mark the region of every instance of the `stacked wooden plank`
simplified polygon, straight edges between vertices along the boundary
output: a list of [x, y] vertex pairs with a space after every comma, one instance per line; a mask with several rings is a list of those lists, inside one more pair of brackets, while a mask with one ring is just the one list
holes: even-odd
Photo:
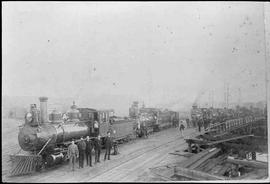
[[222, 155], [216, 158], [210, 159], [215, 156], [220, 152], [220, 148], [210, 148], [201, 152], [178, 164], [175, 169], [175, 175], [183, 176], [191, 178], [195, 180], [199, 179], [200, 180], [224, 180], [229, 178], [224, 177], [221, 175], [215, 175], [211, 173], [207, 173], [206, 170], [211, 171], [214, 167], [215, 169], [216, 170], [212, 172], [218, 173], [222, 168], [220, 165], [217, 167], [218, 163], [219, 165], [223, 160], [227, 159], [225, 155]]
[[266, 169], [268, 168], [268, 164], [269, 163], [265, 162], [250, 160], [242, 160], [229, 158], [228, 157], [227, 162], [237, 164], [243, 165], [251, 167]]
[[228, 179], [228, 178], [220, 176], [214, 175], [199, 171], [191, 169], [189, 169], [181, 167], [176, 167], [174, 170], [175, 175], [183, 176], [189, 178], [191, 178], [193, 180], [224, 180]]
[[198, 167], [207, 160], [212, 157], [216, 155], [220, 150], [221, 149], [216, 148], [216, 149], [212, 151], [210, 149], [209, 153], [199, 160], [194, 163], [187, 168], [194, 169]]
[[188, 158], [194, 156], [195, 154], [194, 153], [184, 152], [171, 152], [173, 153], [169, 153], [169, 154], [181, 156], [188, 157]]
[[191, 167], [193, 169], [197, 167], [205, 161], [210, 158], [217, 154], [220, 150], [219, 148], [209, 148], [193, 156], [188, 159], [183, 161], [184, 162], [181, 162], [179, 166], [182, 167], [188, 168]]

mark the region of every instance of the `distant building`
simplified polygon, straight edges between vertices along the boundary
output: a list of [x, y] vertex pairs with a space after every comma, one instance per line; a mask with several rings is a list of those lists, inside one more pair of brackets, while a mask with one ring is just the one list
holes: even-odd
[[26, 108], [18, 107], [13, 107], [15, 108], [11, 108], [8, 113], [8, 118], [15, 119], [24, 119], [26, 112], [27, 114], [27, 110]]
[[138, 107], [139, 102], [138, 101], [134, 101], [130, 108], [129, 109], [129, 115], [131, 118], [135, 118], [138, 117], [139, 113], [139, 105]]

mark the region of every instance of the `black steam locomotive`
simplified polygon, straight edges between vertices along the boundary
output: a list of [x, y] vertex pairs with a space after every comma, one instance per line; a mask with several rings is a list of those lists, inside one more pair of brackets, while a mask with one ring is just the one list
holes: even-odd
[[[25, 124], [19, 129], [18, 139], [20, 147], [25, 151], [29, 153], [28, 155], [10, 155], [14, 166], [11, 171], [11, 175], [17, 175], [30, 173], [37, 170], [59, 164], [67, 159], [67, 147], [74, 138], [76, 143], [81, 137], [89, 136], [92, 140], [100, 134], [102, 142], [109, 130], [115, 142], [132, 139], [138, 137], [138, 119], [130, 118], [122, 118], [114, 116], [113, 110], [98, 110], [90, 108], [77, 108], [74, 102], [69, 111], [63, 115], [55, 110], [48, 117], [47, 110], [47, 97], [40, 97], [40, 109], [39, 111], [34, 103], [30, 107], [30, 111], [25, 116]], [[177, 119], [177, 113], [172, 111], [167, 111], [163, 112], [159, 110], [147, 109], [145, 108], [140, 111], [140, 125], [154, 129], [158, 129], [171, 126], [172, 125], [172, 121]]]
[[140, 108], [138, 107], [138, 103], [139, 102], [135, 101], [129, 110], [129, 115], [131, 118], [136, 120], [137, 124], [136, 131], [138, 136], [141, 137], [146, 131], [149, 133], [156, 132], [162, 129], [171, 127], [178, 123], [179, 121], [179, 113], [174, 111], [166, 110], [168, 109], [162, 110], [158, 108], [147, 108], [143, 106]]

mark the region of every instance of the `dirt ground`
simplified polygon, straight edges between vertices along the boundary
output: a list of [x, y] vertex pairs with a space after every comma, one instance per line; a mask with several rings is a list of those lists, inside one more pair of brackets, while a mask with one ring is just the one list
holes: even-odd
[[[17, 153], [21, 150], [20, 149], [18, 142], [18, 138], [19, 126], [24, 123], [23, 120], [7, 119], [2, 119], [2, 163], [2, 173], [3, 181], [8, 174], [10, 167], [11, 163], [9, 161], [8, 163], [9, 157], [10, 156], [8, 155]], [[23, 151], [20, 152], [23, 153]]]
[[[8, 171], [10, 167], [10, 162], [6, 162], [9, 160], [9, 154], [13, 154], [20, 150], [17, 139], [19, 122], [12, 120], [2, 121], [2, 176], [4, 182], [79, 182], [102, 181], [106, 182], [117, 181], [164, 181], [160, 178], [152, 174], [149, 168], [164, 165], [175, 162], [178, 162], [186, 158], [180, 156], [168, 154], [177, 150], [182, 150], [186, 148], [186, 144], [178, 129], [176, 128], [172, 128], [160, 131], [151, 135], [146, 139], [137, 139], [120, 145], [119, 148], [120, 154], [111, 156], [111, 160], [104, 161], [104, 150], [102, 150], [101, 159], [101, 163], [95, 164], [91, 167], [86, 166], [82, 169], [78, 169], [78, 162], [76, 163], [77, 167], [74, 172], [69, 169], [69, 165], [66, 163], [62, 164], [57, 167], [45, 171], [23, 176], [11, 177], [8, 176]], [[189, 136], [196, 131], [193, 129], [187, 129], [184, 136]]]

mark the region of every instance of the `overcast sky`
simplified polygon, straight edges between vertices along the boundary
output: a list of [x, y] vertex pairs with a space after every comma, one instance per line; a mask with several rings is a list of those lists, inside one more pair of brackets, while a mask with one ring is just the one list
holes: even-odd
[[210, 91], [214, 91], [214, 101], [224, 101], [224, 81], [229, 83], [231, 94], [230, 101], [237, 102], [241, 88], [241, 101], [256, 101], [265, 99], [265, 62], [263, 3], [249, 2], [159, 2], [128, 2], [124, 3], [116, 2], [97, 3], [93, 2], [4, 2], [2, 8], [2, 33], [3, 37], [2, 46], [3, 55], [2, 66], [3, 73], [2, 94], [12, 96], [37, 96], [70, 97], [82, 101], [83, 98], [106, 96], [111, 99], [108, 106], [117, 108], [119, 97], [130, 101], [138, 99], [149, 105], [168, 104], [179, 106], [196, 101], [208, 101]]

